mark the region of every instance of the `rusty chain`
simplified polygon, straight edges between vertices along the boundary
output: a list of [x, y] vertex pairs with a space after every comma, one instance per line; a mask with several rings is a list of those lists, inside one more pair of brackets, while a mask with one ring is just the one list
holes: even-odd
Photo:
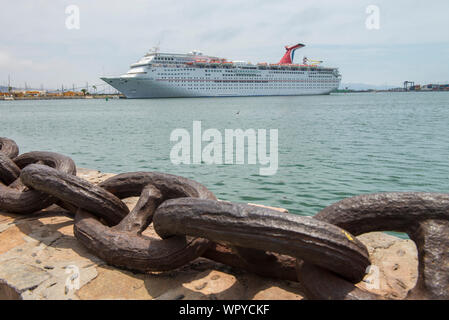
[[[173, 270], [202, 257], [264, 276], [300, 282], [310, 299], [383, 299], [378, 295], [358, 288], [354, 285], [362, 280], [370, 263], [368, 250], [355, 236], [374, 231], [397, 231], [407, 233], [418, 247], [419, 270], [417, 286], [407, 294], [409, 299], [449, 299], [449, 195], [432, 193], [391, 193], [366, 195], [345, 199], [326, 208], [312, 218], [283, 213], [266, 208], [217, 200], [214, 194], [198, 182], [178, 176], [155, 172], [135, 172], [116, 175], [97, 185], [77, 177], [75, 163], [69, 157], [51, 152], [31, 152], [20, 155], [18, 145], [9, 138], [0, 138], [0, 211], [22, 214], [30, 214], [56, 204], [69, 211], [75, 217], [74, 232], [76, 239], [97, 256], [113, 266], [143, 272]], [[130, 211], [121, 199], [139, 196], [134, 208]], [[157, 235], [151, 236], [142, 233], [152, 224]]]
[[[375, 231], [397, 231], [407, 233], [417, 246], [419, 263], [418, 268], [418, 280], [416, 286], [408, 294], [408, 299], [449, 299], [449, 195], [432, 193], [390, 193], [365, 195], [345, 199], [326, 208], [313, 217], [318, 220], [328, 222], [343, 228], [356, 236], [365, 233]], [[372, 293], [362, 290], [322, 269], [305, 262], [299, 266], [299, 276], [310, 295], [317, 299], [370, 299], [377, 300], [383, 298]]]

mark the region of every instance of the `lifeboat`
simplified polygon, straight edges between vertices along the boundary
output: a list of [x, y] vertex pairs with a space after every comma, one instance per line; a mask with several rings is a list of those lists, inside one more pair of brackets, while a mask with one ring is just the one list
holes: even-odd
[[233, 67], [233, 62], [231, 61], [225, 61], [222, 63], [223, 67], [229, 68]]
[[195, 62], [196, 65], [203, 66], [207, 64], [207, 60], [203, 59], [196, 59]]

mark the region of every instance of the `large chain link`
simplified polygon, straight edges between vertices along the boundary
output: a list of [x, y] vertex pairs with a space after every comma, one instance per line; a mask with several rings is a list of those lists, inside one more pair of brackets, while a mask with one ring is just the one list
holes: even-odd
[[[418, 280], [415, 288], [408, 293], [407, 299], [449, 299], [449, 194], [425, 193], [390, 193], [365, 195], [345, 199], [326, 208], [313, 217], [318, 220], [327, 222], [344, 228], [355, 235], [376, 231], [397, 231], [407, 233], [417, 246], [419, 263], [418, 270]], [[382, 297], [362, 290], [322, 269], [304, 262], [299, 270], [299, 277], [309, 292], [309, 296], [319, 299], [382, 299]]]
[[[136, 172], [119, 174], [97, 185], [77, 177], [75, 163], [68, 157], [53, 152], [31, 152], [19, 155], [19, 149], [13, 140], [0, 137], [0, 210], [20, 214], [31, 214], [55, 203], [75, 215], [74, 232], [76, 238], [93, 253], [111, 265], [141, 272], [173, 270], [199, 257], [203, 257], [267, 277], [299, 281], [305, 289], [308, 297], [314, 299], [382, 299], [378, 295], [359, 289], [354, 285], [362, 280], [370, 263], [367, 248], [354, 236], [373, 231], [393, 231], [406, 232], [417, 245], [419, 260], [419, 276], [417, 286], [409, 292], [408, 298], [449, 299], [449, 195], [429, 193], [392, 193], [367, 195], [346, 199], [326, 208], [314, 217], [304, 217], [250, 205], [219, 201], [212, 192], [196, 181], [173, 175], [155, 172]], [[140, 197], [131, 212], [121, 198]], [[152, 222], [157, 235], [142, 234]]]

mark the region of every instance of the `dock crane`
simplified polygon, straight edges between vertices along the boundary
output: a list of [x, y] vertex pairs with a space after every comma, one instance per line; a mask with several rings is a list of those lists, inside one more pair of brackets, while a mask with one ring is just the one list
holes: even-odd
[[410, 88], [415, 86], [415, 83], [412, 81], [405, 81], [404, 84], [404, 91], [410, 91]]

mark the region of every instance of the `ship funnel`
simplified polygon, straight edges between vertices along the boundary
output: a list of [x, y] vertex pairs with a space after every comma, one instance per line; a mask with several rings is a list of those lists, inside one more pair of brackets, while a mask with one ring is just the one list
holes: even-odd
[[295, 45], [289, 46], [285, 46], [285, 48], [287, 51], [282, 58], [279, 63], [280, 64], [292, 64], [294, 60], [294, 56], [295, 50], [305, 47], [305, 45], [300, 43]]

